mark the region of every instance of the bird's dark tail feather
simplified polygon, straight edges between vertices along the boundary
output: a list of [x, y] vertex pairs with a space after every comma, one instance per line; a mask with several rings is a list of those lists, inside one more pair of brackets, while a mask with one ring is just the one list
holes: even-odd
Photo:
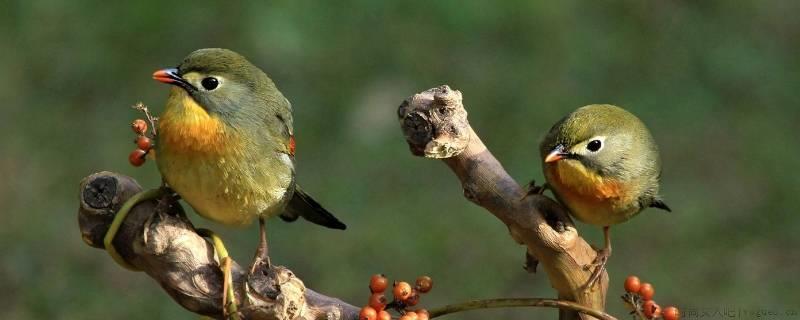
[[665, 210], [669, 212], [672, 212], [668, 205], [661, 200], [660, 199], [656, 199], [650, 204], [650, 208], [651, 207], [657, 208]]
[[343, 230], [346, 229], [346, 225], [339, 220], [331, 213], [325, 209], [316, 201], [297, 186], [292, 198], [286, 208], [286, 213], [279, 215], [283, 220], [291, 222], [295, 220], [299, 217], [302, 217], [310, 222], [330, 228]]

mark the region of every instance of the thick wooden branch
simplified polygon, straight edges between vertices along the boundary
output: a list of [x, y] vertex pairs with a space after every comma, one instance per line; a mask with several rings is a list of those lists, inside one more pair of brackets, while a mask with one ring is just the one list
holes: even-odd
[[[536, 261], [543, 266], [560, 299], [571, 300], [597, 310], [604, 310], [608, 279], [607, 274], [603, 273], [598, 286], [592, 289], [584, 288], [592, 271], [584, 268], [593, 262], [596, 252], [578, 233], [567, 213], [559, 204], [547, 197], [536, 194], [526, 196], [527, 192], [508, 174], [479, 138], [467, 120], [467, 113], [462, 103], [462, 93], [445, 85], [413, 95], [405, 100], [397, 110], [401, 126], [412, 153], [418, 156], [442, 159], [461, 181], [465, 197], [490, 212], [507, 226], [513, 239], [527, 248], [526, 253], [536, 258], [526, 261], [530, 268], [535, 269]], [[561, 309], [560, 319], [570, 319], [589, 316]]]
[[[197, 234], [178, 203], [174, 199], [166, 198], [141, 203], [132, 209], [114, 240], [115, 247], [126, 261], [148, 274], [177, 302], [189, 311], [217, 318], [222, 318], [222, 276], [212, 245]], [[234, 262], [233, 267], [233, 281], [242, 319], [274, 319], [278, 320], [301, 319], [357, 319], [359, 309], [336, 298], [328, 297], [306, 288], [301, 280], [288, 269], [280, 266], [259, 266], [252, 274]], [[79, 224], [83, 240], [92, 247], [103, 248], [103, 238], [115, 214], [126, 200], [142, 190], [136, 181], [129, 177], [110, 172], [100, 172], [84, 178], [80, 186]]]

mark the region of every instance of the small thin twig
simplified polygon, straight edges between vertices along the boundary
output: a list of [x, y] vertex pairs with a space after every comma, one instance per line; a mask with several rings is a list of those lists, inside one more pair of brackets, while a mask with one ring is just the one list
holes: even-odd
[[134, 109], [140, 111], [144, 113], [147, 120], [150, 124], [151, 132], [153, 137], [157, 137], [157, 126], [156, 124], [158, 120], [158, 118], [154, 116], [150, 113], [148, 108], [145, 104], [141, 102], [137, 102], [136, 104], [131, 107]]
[[632, 309], [631, 314], [634, 314], [635, 319], [638, 315], [638, 319], [647, 319], [647, 317], [643, 314], [641, 305], [641, 301], [640, 301], [636, 294], [627, 293], [621, 297], [623, 301], [627, 304], [628, 307]]
[[518, 307], [549, 307], [574, 310], [600, 319], [609, 320], [617, 320], [616, 318], [602, 311], [593, 309], [577, 303], [570, 301], [540, 298], [504, 298], [500, 299], [474, 300], [445, 306], [437, 309], [429, 310], [430, 318], [433, 318], [453, 313], [478, 309]]

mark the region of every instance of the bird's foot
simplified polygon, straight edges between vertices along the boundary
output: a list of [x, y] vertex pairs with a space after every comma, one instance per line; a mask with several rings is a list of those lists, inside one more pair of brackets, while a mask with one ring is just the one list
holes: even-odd
[[597, 250], [597, 255], [592, 263], [585, 266], [584, 267], [585, 270], [589, 270], [594, 267], [594, 269], [585, 287], [584, 286], [585, 290], [592, 290], [599, 280], [605, 270], [608, 260], [611, 255], [611, 248], [606, 248]]
[[250, 274], [254, 274], [258, 269], [268, 270], [272, 268], [271, 260], [270, 260], [269, 256], [265, 255], [259, 255], [257, 254], [254, 258], [252, 263], [250, 267]]
[[530, 195], [542, 195], [548, 188], [547, 182], [539, 186], [535, 185], [535, 180], [531, 180], [526, 186], [525, 189], [527, 190], [525, 196], [524, 194], [523, 199]]
[[260, 234], [259, 239], [259, 243], [255, 253], [253, 261], [250, 268], [250, 274], [254, 274], [255, 270], [263, 265], [266, 271], [272, 268], [271, 262], [269, 256], [268, 246], [266, 232], [266, 222], [263, 217], [259, 217], [259, 230]]

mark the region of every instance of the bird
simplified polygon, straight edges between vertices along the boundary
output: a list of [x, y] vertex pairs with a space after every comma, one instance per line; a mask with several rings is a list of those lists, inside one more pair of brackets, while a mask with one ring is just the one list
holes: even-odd
[[190, 53], [177, 67], [158, 70], [151, 76], [157, 81], [172, 85], [165, 107], [157, 122], [158, 128], [154, 149], [157, 166], [167, 186], [173, 190], [202, 217], [227, 226], [246, 226], [259, 219], [260, 240], [255, 258], [269, 263], [266, 238], [265, 219], [278, 215], [285, 221], [293, 221], [301, 217], [311, 222], [333, 229], [345, 230], [347, 226], [317, 202], [296, 183], [295, 170], [295, 146], [292, 106], [265, 72], [234, 51], [220, 48], [204, 48]]
[[590, 289], [599, 278], [611, 254], [611, 245], [609, 231], [610, 226], [622, 223], [632, 218], [647, 208], [656, 208], [672, 212], [659, 194], [659, 187], [661, 175], [661, 161], [657, 144], [644, 123], [636, 116], [620, 107], [607, 104], [594, 104], [581, 107], [555, 123], [541, 141], [539, 147], [546, 186], [577, 220], [604, 228], [604, 247], [598, 251], [597, 257], [589, 267], [596, 267], [586, 286]]

